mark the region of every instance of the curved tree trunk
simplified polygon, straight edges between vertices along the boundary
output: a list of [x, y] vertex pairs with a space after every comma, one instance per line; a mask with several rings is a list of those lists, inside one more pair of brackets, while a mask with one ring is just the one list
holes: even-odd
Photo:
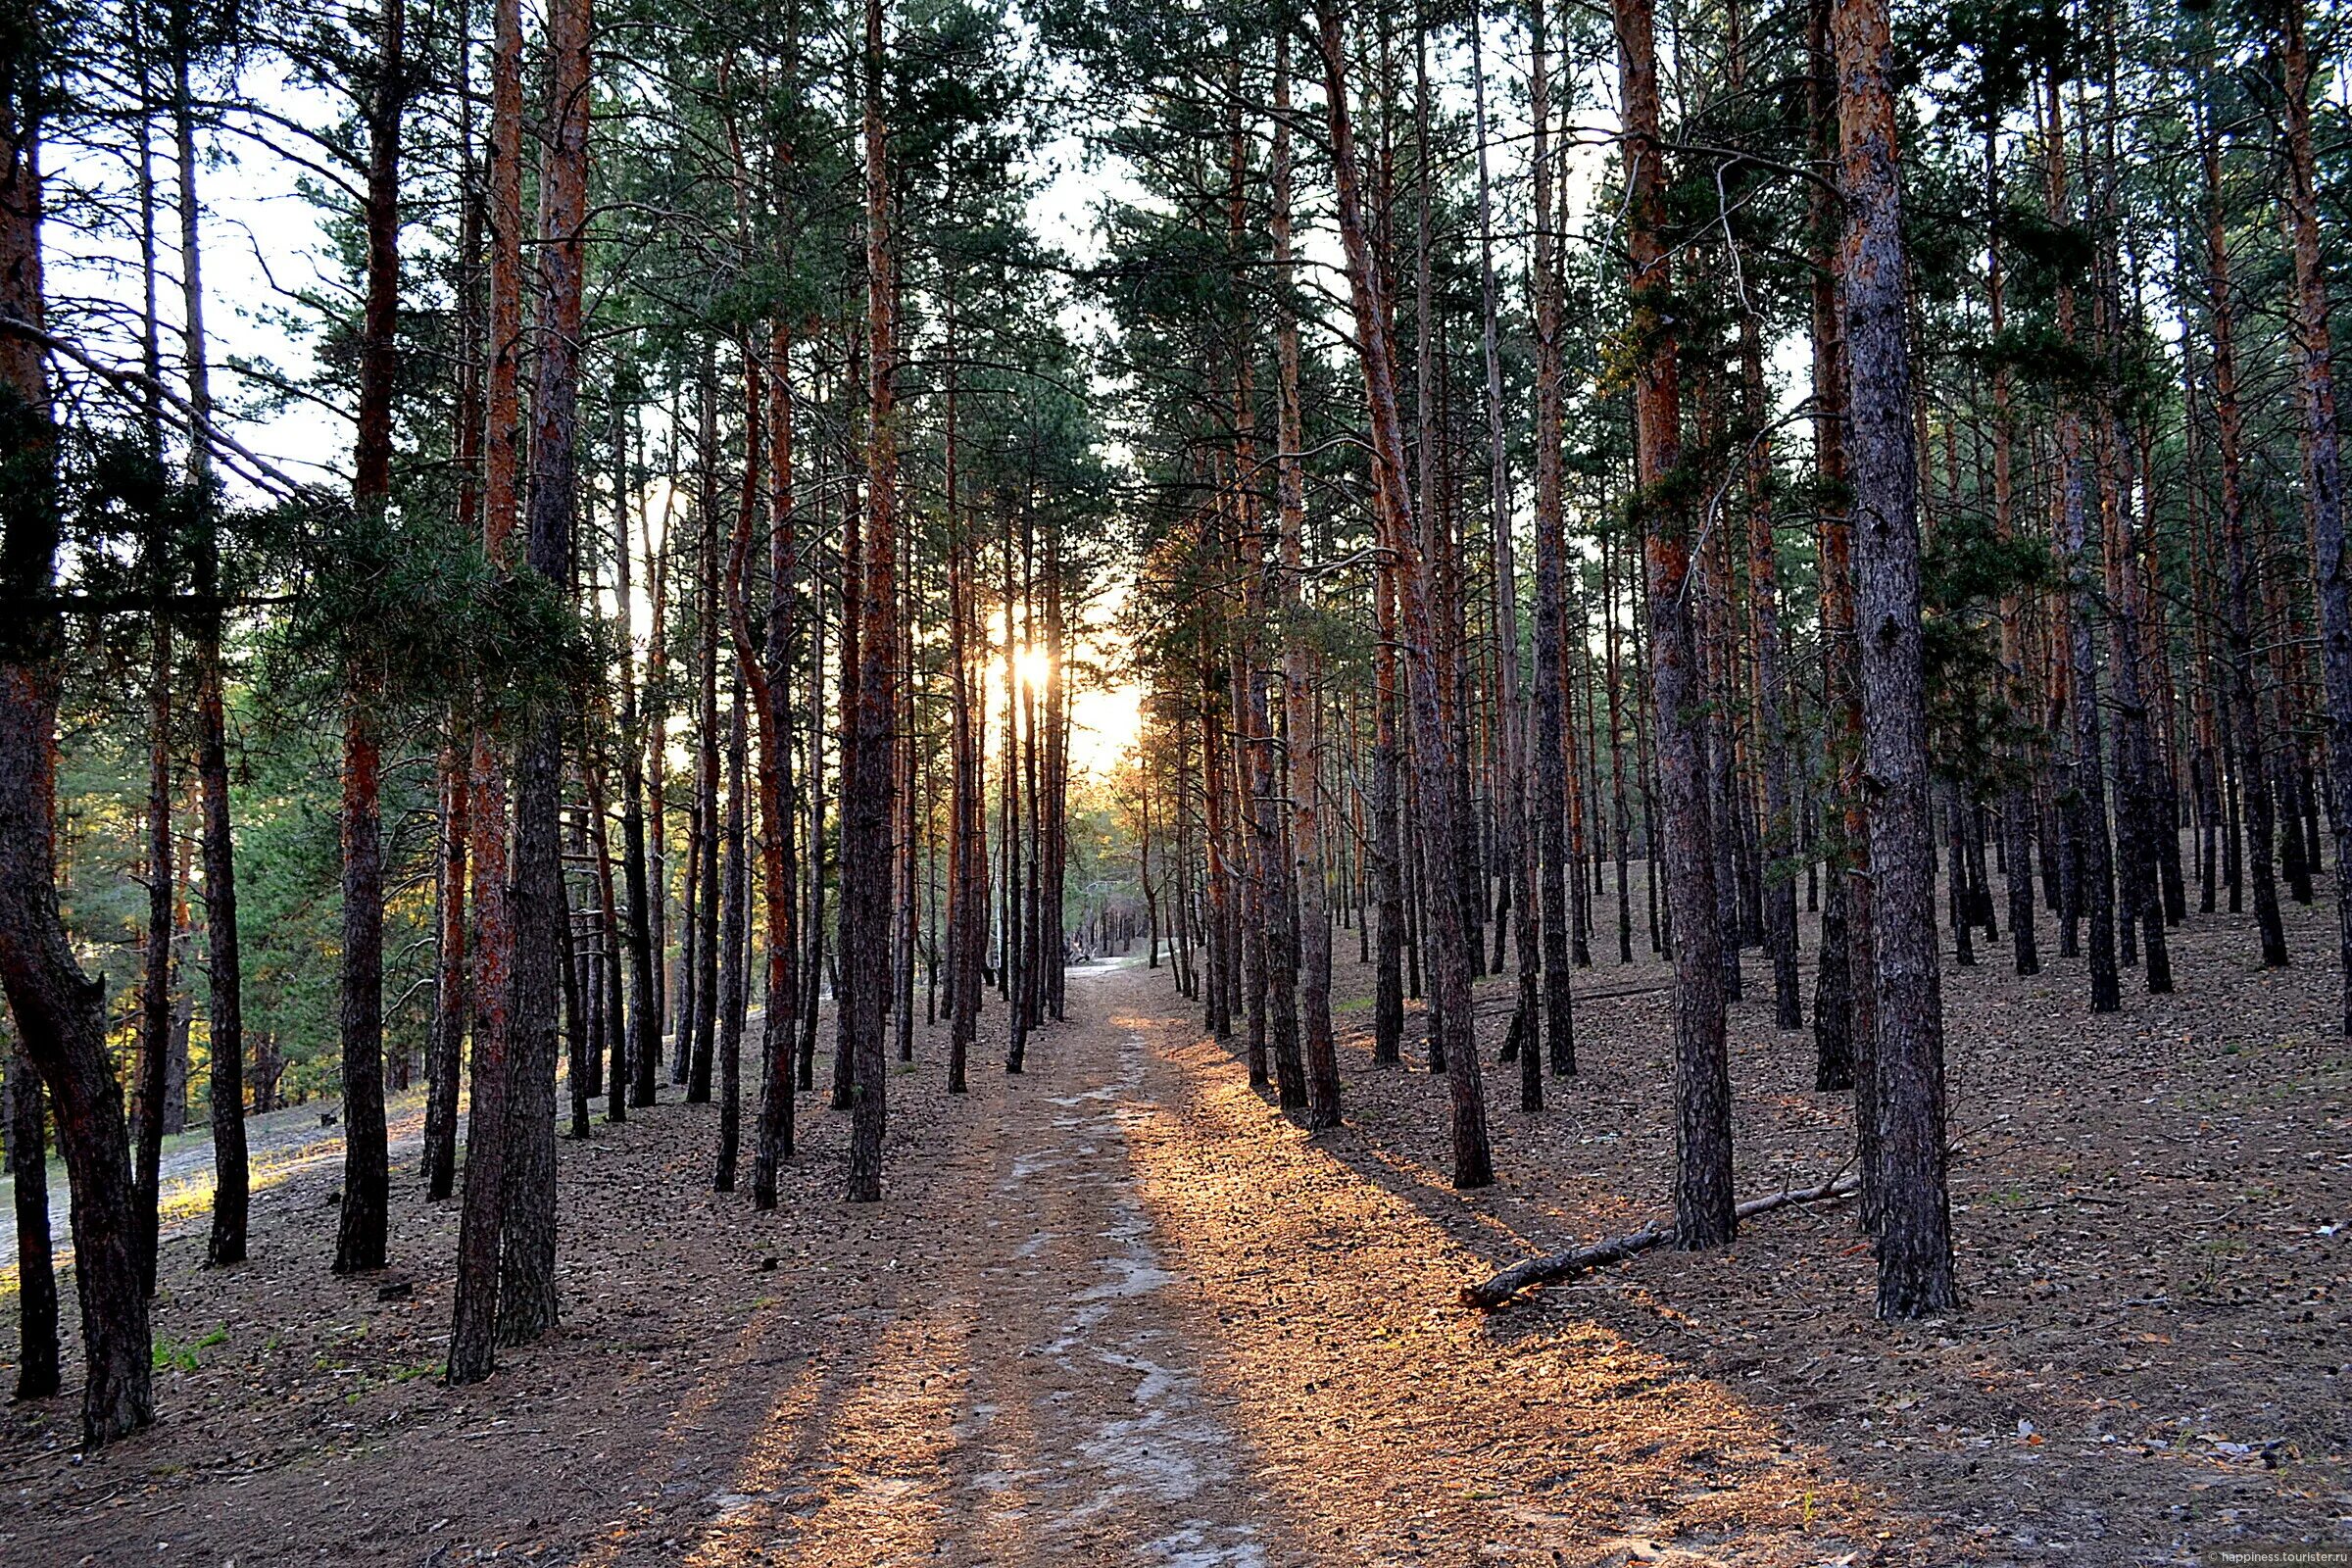
[[[62, 533], [55, 484], [55, 430], [41, 346], [24, 334], [0, 331], [0, 595], [23, 609], [0, 634], [0, 982], [15, 1021], [20, 1050], [47, 1083], [69, 1176], [85, 1372], [82, 1414], [84, 1446], [95, 1447], [126, 1436], [153, 1420], [148, 1305], [137, 1253], [128, 1137], [118, 1084], [107, 1057], [101, 985], [79, 970], [60, 912], [56, 886], [55, 748], [64, 625], [48, 601]], [[43, 319], [38, 104], [25, 95], [33, 74], [11, 74], [0, 102], [0, 313], [37, 328]], [[20, 1093], [11, 1107], [25, 1120], [37, 1100]]]

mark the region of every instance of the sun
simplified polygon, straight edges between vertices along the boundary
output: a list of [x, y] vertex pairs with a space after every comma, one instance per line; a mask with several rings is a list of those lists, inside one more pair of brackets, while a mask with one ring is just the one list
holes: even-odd
[[1013, 670], [1022, 687], [1042, 693], [1053, 672], [1053, 662], [1050, 654], [1045, 648], [1034, 646], [1021, 646], [1014, 650], [1012, 656]]

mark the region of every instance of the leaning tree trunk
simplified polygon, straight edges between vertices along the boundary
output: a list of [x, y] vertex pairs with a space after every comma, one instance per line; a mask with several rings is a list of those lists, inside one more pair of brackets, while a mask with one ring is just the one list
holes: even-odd
[[[1441, 700], [1429, 587], [1405, 473], [1405, 449], [1397, 407], [1386, 279], [1363, 218], [1359, 171], [1348, 89], [1343, 24], [1334, 0], [1316, 0], [1341, 232], [1348, 265], [1353, 319], [1371, 424], [1376, 514], [1384, 544], [1394, 560], [1412, 719], [1412, 757], [1429, 844], [1451, 847], [1461, 840], [1453, 769]], [[1447, 886], [1428, 900], [1433, 1001], [1448, 1077], [1452, 1114], [1453, 1185], [1458, 1189], [1482, 1188], [1494, 1182], [1474, 1027], [1469, 926], [1461, 903]]]
[[64, 647], [63, 622], [51, 600], [62, 530], [55, 476], [55, 429], [39, 332], [43, 316], [38, 105], [28, 73], [11, 73], [0, 98], [0, 313], [13, 324], [0, 335], [0, 596], [19, 608], [0, 631], [0, 977], [23, 1052], [46, 1082], [68, 1169], [85, 1370], [82, 1409], [84, 1445], [92, 1448], [130, 1435], [153, 1419], [148, 1307], [137, 1256], [127, 1128], [107, 1050], [101, 984], [82, 974], [60, 912], [56, 881], [56, 724]]

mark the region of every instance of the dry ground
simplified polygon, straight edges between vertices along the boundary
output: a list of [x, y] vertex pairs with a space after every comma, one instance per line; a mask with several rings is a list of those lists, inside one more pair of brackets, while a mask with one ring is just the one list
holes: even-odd
[[[842, 1119], [810, 1106], [784, 1214], [708, 1193], [713, 1111], [669, 1103], [563, 1149], [564, 1326], [478, 1389], [440, 1388], [456, 1209], [400, 1194], [388, 1276], [330, 1276], [332, 1162], [302, 1164], [258, 1216], [255, 1263], [207, 1275], [197, 1235], [167, 1244], [159, 1307], [158, 1427], [86, 1462], [71, 1454], [73, 1398], [8, 1409], [0, 1429], [0, 1563], [1054, 1564], [2165, 1563], [2227, 1542], [2352, 1538], [2343, 1231], [2352, 1207], [2352, 1107], [2325, 910], [2293, 912], [2298, 968], [2260, 974], [2242, 921], [2195, 916], [2176, 940], [2182, 994], [2089, 1019], [2077, 964], [2020, 982], [2000, 950], [1947, 977], [1963, 1312], [1942, 1323], [1890, 1329], [1870, 1317], [1871, 1261], [1841, 1210], [1783, 1211], [1718, 1254], [1658, 1253], [1488, 1315], [1454, 1305], [1457, 1286], [1518, 1256], [1634, 1226], [1663, 1207], [1671, 1155], [1663, 970], [1609, 961], [1580, 976], [1582, 1075], [1552, 1082], [1542, 1117], [1518, 1112], [1515, 1068], [1487, 1067], [1500, 1185], [1470, 1196], [1446, 1188], [1442, 1080], [1371, 1068], [1353, 933], [1339, 937], [1348, 1127], [1311, 1140], [1273, 1112], [1176, 997], [1164, 968], [1073, 971], [1068, 1022], [1033, 1041], [1027, 1076], [976, 1070], [968, 1099], [941, 1094], [932, 1038], [916, 1070], [894, 1078], [889, 1196], [877, 1208], [841, 1203]], [[1817, 1179], [1842, 1157], [1846, 1107], [1811, 1092], [1810, 1037], [1774, 1032], [1754, 955], [1733, 1032], [1741, 1193]], [[1498, 1038], [1508, 982], [1490, 982], [1484, 1036]]]

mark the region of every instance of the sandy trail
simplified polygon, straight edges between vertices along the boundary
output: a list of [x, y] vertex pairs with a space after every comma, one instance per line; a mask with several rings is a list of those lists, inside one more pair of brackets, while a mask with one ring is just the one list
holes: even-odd
[[[1989, 1466], [2033, 1481], [2040, 1450], [1984, 1445], [1934, 1406], [1877, 1386], [1821, 1400], [1825, 1352], [1962, 1393], [1998, 1375], [1980, 1356], [2011, 1324], [1892, 1332], [1869, 1324], [1864, 1271], [1836, 1216], [1796, 1217], [1706, 1261], [1666, 1258], [1494, 1317], [1461, 1310], [1453, 1293], [1498, 1260], [1616, 1222], [1663, 1168], [1646, 1061], [1599, 1058], [1550, 1119], [1516, 1118], [1489, 1078], [1497, 1128], [1511, 1156], [1498, 1187], [1460, 1196], [1435, 1167], [1442, 1081], [1371, 1069], [1348, 1034], [1349, 1126], [1311, 1138], [1249, 1087], [1231, 1046], [1203, 1039], [1165, 972], [1112, 964], [1070, 972], [1068, 1020], [1033, 1036], [1028, 1073], [1007, 1077], [984, 1037], [965, 1098], [942, 1092], [943, 1031], [924, 1032], [915, 1067], [892, 1074], [886, 1201], [840, 1201], [848, 1119], [801, 1097], [802, 1144], [775, 1214], [709, 1190], [714, 1109], [669, 1102], [562, 1146], [564, 1325], [473, 1390], [442, 1389], [456, 1210], [397, 1182], [389, 1277], [331, 1275], [333, 1158], [305, 1158], [258, 1213], [254, 1263], [207, 1274], [197, 1234], [166, 1244], [156, 1332], [186, 1358], [159, 1373], [157, 1428], [75, 1465], [70, 1400], [11, 1409], [0, 1427], [0, 1562], [538, 1563], [579, 1568], [772, 1563], [1290, 1568], [1312, 1564], [1717, 1564], [2138, 1562], [2149, 1533], [2124, 1525], [2068, 1548], [1977, 1528]], [[2171, 1479], [2118, 1470], [2108, 1496]], [[1943, 1425], [1913, 1442], [1911, 1409]], [[1968, 1356], [1969, 1379], [1929, 1370]]]

